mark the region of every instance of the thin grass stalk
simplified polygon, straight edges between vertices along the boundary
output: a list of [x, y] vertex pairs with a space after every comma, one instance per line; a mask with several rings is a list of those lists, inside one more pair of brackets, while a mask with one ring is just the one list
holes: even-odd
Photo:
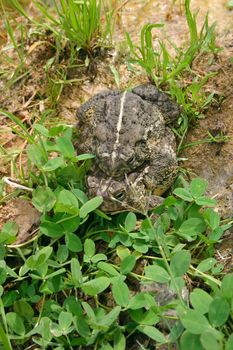
[[17, 117], [11, 113], [0, 109], [0, 114], [4, 115], [4, 116], [9, 118], [10, 119], [17, 125], [18, 125], [23, 132], [23, 134], [21, 136], [29, 142], [31, 143], [35, 143], [35, 141], [33, 137], [30, 134], [25, 126], [18, 117]]
[[191, 11], [190, 10], [190, 0], [185, 0], [185, 10], [186, 20], [189, 28], [190, 38], [190, 46], [196, 46], [199, 40], [198, 41], [197, 23], [196, 21], [197, 13], [192, 15]]
[[4, 331], [3, 327], [2, 327], [0, 323], [0, 337], [2, 344], [4, 348], [4, 350], [12, 350], [12, 348], [10, 342], [10, 341]]

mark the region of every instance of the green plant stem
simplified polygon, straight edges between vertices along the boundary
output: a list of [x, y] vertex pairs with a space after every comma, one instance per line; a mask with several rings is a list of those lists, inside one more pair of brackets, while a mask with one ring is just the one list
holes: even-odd
[[21, 249], [18, 247], [16, 247], [16, 249], [18, 253], [24, 262], [26, 261], [26, 259], [23, 254]]
[[182, 145], [184, 141], [186, 134], [188, 130], [188, 128], [186, 128], [184, 132], [182, 134], [181, 139], [177, 148], [177, 154], [179, 154], [182, 149]]
[[8, 340], [8, 336], [5, 333], [2, 326], [1, 325], [0, 323], [0, 338], [2, 342], [4, 349], [5, 350], [12, 350], [12, 348], [9, 338]]
[[0, 323], [0, 336], [2, 340], [3, 344], [5, 344], [6, 348], [6, 350], [12, 350], [12, 348], [9, 340], [8, 329], [6, 318], [3, 302], [1, 297], [0, 300], [0, 311], [2, 318], [3, 324], [5, 329], [5, 333]]
[[55, 223], [60, 224], [64, 222], [68, 221], [74, 218], [79, 216], [79, 212], [78, 214], [76, 214], [66, 218], [58, 220], [58, 221]]
[[42, 301], [40, 305], [40, 311], [35, 327], [36, 327], [38, 326], [42, 317], [43, 309], [45, 301], [46, 296], [47, 295], [43, 294]]
[[[162, 244], [160, 244], [158, 236], [155, 234], [155, 238], [157, 236], [155, 239], [157, 243], [159, 250], [165, 264], [170, 277], [173, 284], [176, 290], [177, 294], [178, 297], [180, 301], [183, 306], [183, 307], [187, 308], [186, 304], [185, 304], [183, 299], [180, 293], [180, 291], [175, 280], [173, 276], [173, 274], [170, 268], [170, 266], [167, 259], [165, 252], [162, 246]], [[148, 219], [152, 230], [155, 230], [149, 217], [146, 218]]]
[[193, 269], [194, 274], [191, 275], [195, 275], [193, 276], [198, 275], [199, 275], [203, 277], [203, 278], [212, 282], [213, 282], [220, 287], [221, 287], [221, 281], [218, 280], [211, 276], [210, 276], [203, 272], [197, 269], [193, 266], [191, 264], [190, 269], [191, 267], [191, 271], [189, 271], [190, 274]]
[[24, 131], [24, 135], [21, 137], [24, 137], [27, 141], [31, 143], [35, 143], [35, 141], [33, 137], [31, 136], [26, 127], [21, 121], [18, 117], [14, 116], [12, 113], [5, 111], [1, 109], [0, 110], [0, 114], [4, 115], [4, 116], [9, 118], [10, 119]]

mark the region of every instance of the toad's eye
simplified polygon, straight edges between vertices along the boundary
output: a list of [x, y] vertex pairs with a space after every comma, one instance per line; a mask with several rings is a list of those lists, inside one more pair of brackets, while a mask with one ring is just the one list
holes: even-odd
[[114, 198], [120, 201], [124, 200], [126, 196], [126, 195], [125, 191], [120, 191], [114, 194]]
[[127, 160], [127, 164], [130, 165], [132, 165], [135, 161], [135, 156], [134, 155], [132, 156]]

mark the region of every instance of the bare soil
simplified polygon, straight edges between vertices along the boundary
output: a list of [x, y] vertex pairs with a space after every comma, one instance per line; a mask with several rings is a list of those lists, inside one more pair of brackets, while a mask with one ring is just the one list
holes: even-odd
[[[232, 119], [233, 101], [233, 64], [230, 60], [233, 54], [233, 37], [226, 42], [224, 52], [219, 55], [214, 65], [217, 70], [217, 74], [209, 83], [209, 87], [219, 95], [217, 96], [222, 96], [223, 100], [219, 105], [210, 107], [204, 118], [200, 120], [198, 124], [190, 130], [187, 136], [186, 143], [194, 145], [186, 148], [182, 153], [182, 157], [187, 158], [183, 165], [195, 175], [207, 179], [209, 183], [209, 195], [215, 197], [219, 202], [219, 209], [223, 217], [233, 217], [233, 137]], [[227, 136], [227, 140], [222, 142], [212, 142], [200, 144], [194, 144], [208, 138], [208, 132], [214, 136]]]

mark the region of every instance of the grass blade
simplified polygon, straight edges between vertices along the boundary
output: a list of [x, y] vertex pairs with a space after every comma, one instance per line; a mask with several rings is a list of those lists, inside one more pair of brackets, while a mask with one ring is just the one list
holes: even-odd
[[24, 137], [29, 141], [27, 142], [33, 143], [35, 142], [33, 138], [30, 134], [25, 126], [18, 117], [17, 117], [11, 113], [0, 109], [0, 114], [4, 115], [4, 116], [9, 118], [10, 119], [23, 130], [24, 134]]

